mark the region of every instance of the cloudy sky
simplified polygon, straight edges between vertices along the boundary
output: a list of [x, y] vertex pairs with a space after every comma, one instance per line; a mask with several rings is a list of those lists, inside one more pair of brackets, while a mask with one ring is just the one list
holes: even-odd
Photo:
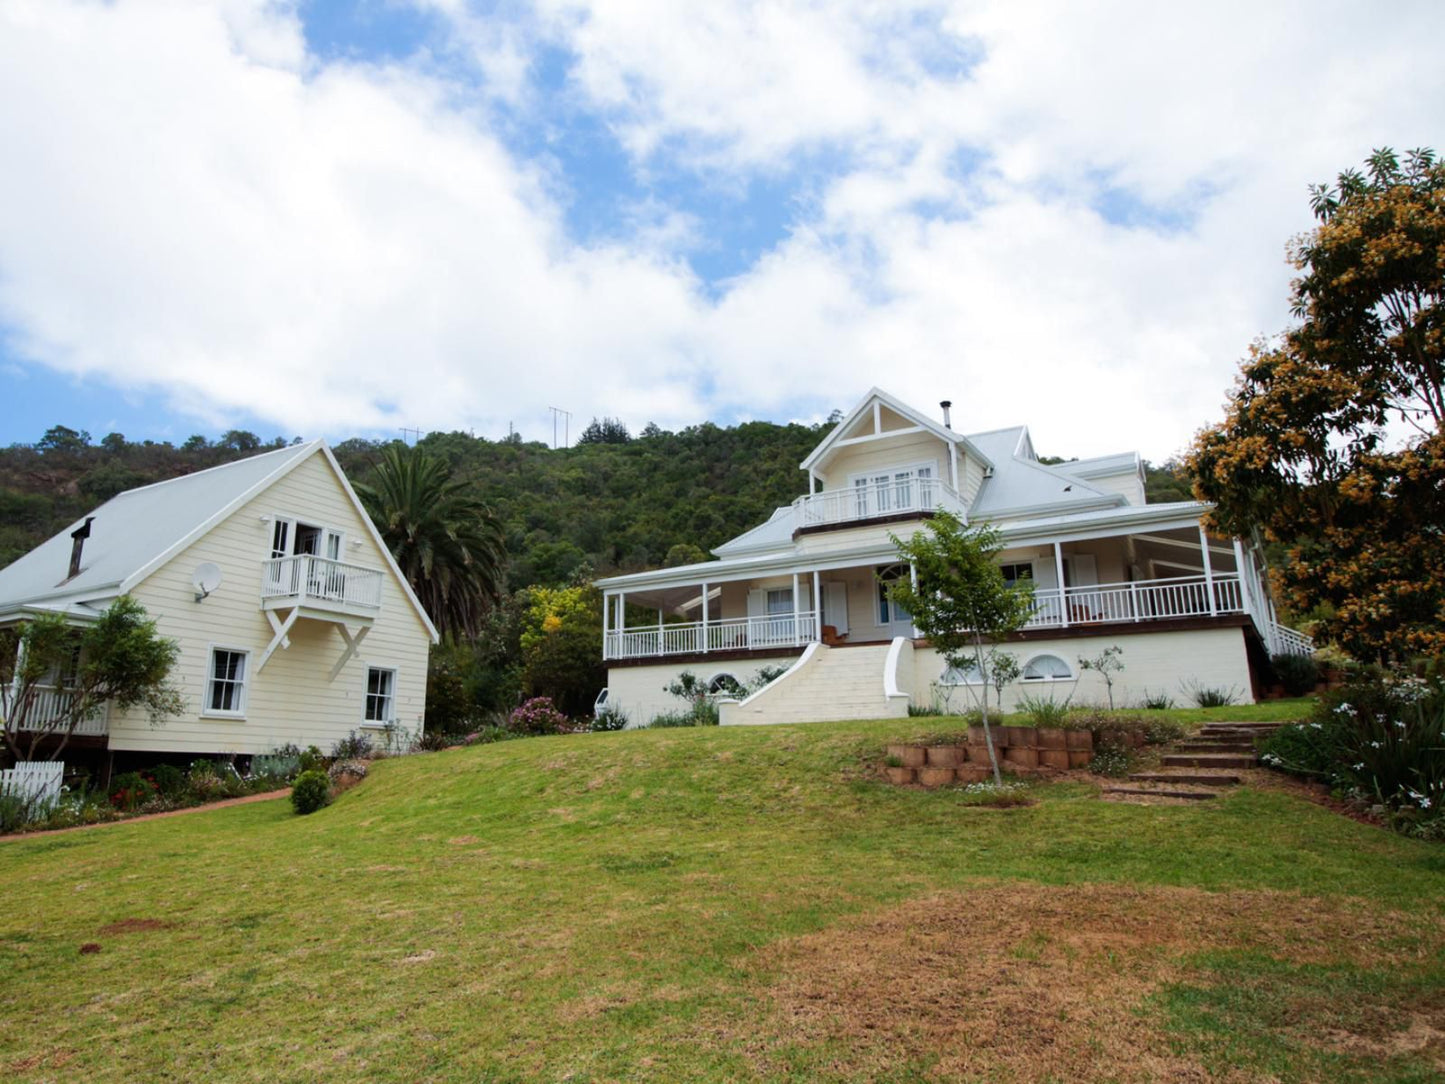
[[1132, 447], [1160, 460], [1214, 416], [1248, 342], [1287, 325], [1285, 243], [1310, 225], [1306, 189], [1383, 145], [1445, 147], [1445, 4], [1397, 0], [1386, 17], [1357, 2], [1074, 3], [539, 0], [0, 0], [0, 441], [34, 441], [51, 424], [165, 440], [238, 426], [269, 435], [393, 435], [403, 426], [551, 439], [550, 405], [573, 411], [573, 432], [592, 415], [618, 415], [630, 426], [821, 418], [878, 385], [928, 409], [947, 396], [962, 428], [1029, 423], [1043, 453], [1088, 455]]

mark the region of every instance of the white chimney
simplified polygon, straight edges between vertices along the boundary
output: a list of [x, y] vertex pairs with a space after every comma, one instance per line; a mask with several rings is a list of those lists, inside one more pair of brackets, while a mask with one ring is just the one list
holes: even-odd
[[945, 400], [940, 403], [943, 414], [943, 423], [945, 427], [951, 429], [950, 410], [952, 404], [950, 400]]

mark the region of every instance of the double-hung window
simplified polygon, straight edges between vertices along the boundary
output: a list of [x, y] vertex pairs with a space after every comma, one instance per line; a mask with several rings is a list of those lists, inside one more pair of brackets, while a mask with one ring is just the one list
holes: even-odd
[[205, 701], [205, 714], [237, 716], [244, 716], [248, 653], [241, 650], [212, 647]]
[[368, 671], [364, 721], [368, 723], [385, 724], [395, 720], [395, 688], [396, 670], [371, 666]]

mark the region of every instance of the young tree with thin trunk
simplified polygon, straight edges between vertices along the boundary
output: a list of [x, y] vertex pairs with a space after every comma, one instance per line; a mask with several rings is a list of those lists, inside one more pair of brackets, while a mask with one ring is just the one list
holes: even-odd
[[[923, 529], [906, 540], [890, 535], [901, 559], [911, 563], [916, 579], [900, 580], [888, 587], [889, 599], [910, 613], [913, 622], [950, 666], [961, 671], [974, 670], [981, 687], [983, 727], [996, 783], [1002, 781], [989, 723], [989, 690], [996, 676], [1003, 676], [1012, 661], [1016, 677], [1017, 661], [992, 647], [1023, 627], [1033, 610], [1033, 584], [1028, 581], [1007, 582], [995, 558], [1003, 547], [999, 533], [989, 526], [969, 526], [948, 512], [938, 511]], [[1002, 684], [996, 690], [1001, 705]]]
[[7, 751], [18, 761], [33, 761], [44, 746], [49, 746], [49, 760], [57, 760], [80, 724], [111, 704], [123, 710], [144, 706], [154, 724], [183, 710], [182, 696], [167, 681], [178, 654], [175, 642], [161, 637], [140, 603], [124, 596], [112, 604], [93, 624], [76, 628], [58, 615], [43, 615], [0, 634], [0, 736]]

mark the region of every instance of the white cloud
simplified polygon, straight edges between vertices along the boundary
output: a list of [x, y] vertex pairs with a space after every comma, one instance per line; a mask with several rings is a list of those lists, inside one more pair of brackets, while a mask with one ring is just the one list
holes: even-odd
[[[1382, 19], [1352, 5], [1216, 6], [1186, 15], [1160, 5], [787, 3], [694, 6], [540, 0], [534, 8], [477, 14], [457, 0], [418, 0], [456, 28], [455, 46], [480, 64], [480, 83], [448, 82], [436, 65], [325, 63], [308, 54], [293, 3], [0, 0], [0, 319], [23, 355], [69, 374], [101, 374], [122, 388], [163, 388], [178, 408], [218, 425], [243, 408], [289, 432], [341, 434], [402, 424], [543, 435], [546, 405], [677, 426], [732, 412], [758, 416], [847, 405], [874, 383], [925, 406], [949, 396], [963, 425], [1029, 422], [1045, 451], [1087, 455], [1132, 445], [1162, 457], [1215, 412], [1247, 342], [1285, 322], [1285, 239], [1308, 224], [1305, 185], [1359, 161], [1372, 145], [1436, 142], [1445, 84], [1435, 53], [1445, 17], [1424, 3]], [[685, 169], [721, 192], [754, 176], [795, 177], [812, 198], [796, 205], [790, 234], [710, 296], [679, 256], [707, 239], [700, 208], [642, 201], [592, 245], [568, 235], [557, 186], [588, 182], [518, 158], [494, 133], [490, 109], [497, 100], [547, 126], [557, 92], [535, 84], [534, 61], [544, 47], [574, 56], [566, 104], [605, 116], [641, 174]], [[1168, 230], [1108, 222], [1096, 209], [1109, 188], [1179, 220]]]

